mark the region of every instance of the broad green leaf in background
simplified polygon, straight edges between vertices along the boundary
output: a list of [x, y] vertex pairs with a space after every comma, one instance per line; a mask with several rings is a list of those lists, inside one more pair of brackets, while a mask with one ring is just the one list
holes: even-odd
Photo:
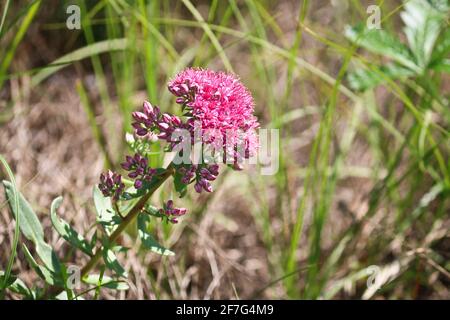
[[27, 239], [33, 242], [37, 253], [48, 269], [53, 272], [58, 274], [60, 270], [60, 263], [53, 249], [45, 242], [43, 229], [36, 215], [31, 207], [21, 193], [19, 193], [19, 213], [15, 212], [15, 208], [14, 191], [10, 182], [4, 180], [3, 183], [5, 190], [5, 194], [9, 204], [9, 206], [15, 217], [19, 214], [19, 226], [22, 233]]
[[349, 74], [348, 79], [349, 83], [351, 87], [357, 90], [366, 90], [375, 87], [379, 84], [386, 80], [386, 78], [395, 79], [402, 78], [406, 78], [414, 75], [414, 72], [409, 69], [400, 66], [395, 64], [388, 64], [377, 69], [377, 71], [366, 69], [357, 69], [356, 71]]
[[358, 45], [372, 52], [386, 56], [406, 67], [417, 72], [420, 71], [419, 67], [415, 64], [413, 56], [408, 48], [396, 38], [384, 30], [374, 29], [368, 29], [361, 25], [356, 27], [347, 27], [345, 33], [347, 38]]
[[[411, 50], [415, 58], [417, 64], [420, 68], [425, 69], [430, 61], [435, 44], [446, 17], [445, 11], [449, 9], [448, 8], [433, 6], [432, 2], [421, 0], [410, 0], [405, 1], [404, 10], [400, 15], [405, 25], [404, 32], [406, 36]], [[444, 11], [439, 10], [437, 8], [444, 9]], [[444, 1], [440, 1], [443, 5]]]
[[398, 39], [385, 31], [376, 29], [368, 29], [361, 25], [352, 28], [348, 27], [346, 31], [346, 37], [358, 45], [372, 52], [391, 58], [397, 65], [393, 63], [378, 67], [379, 72], [359, 69], [349, 75], [348, 79], [351, 87], [357, 90], [364, 90], [372, 88], [388, 79], [394, 80], [400, 78], [418, 76], [422, 76], [428, 68], [440, 72], [450, 72], [450, 62], [447, 58], [450, 52], [450, 30], [447, 26], [446, 18], [450, 8], [447, 0], [405, 0], [404, 11], [400, 14], [405, 25], [404, 29], [408, 42], [409, 48]]
[[147, 224], [150, 219], [148, 215], [142, 212], [138, 217], [138, 232], [143, 246], [148, 249], [157, 254], [170, 256], [175, 255], [175, 253], [165, 248], [159, 244], [147, 230]]
[[433, 70], [443, 72], [450, 73], [450, 59], [446, 59], [441, 61], [440, 62], [433, 65], [431, 67]]
[[54, 227], [59, 234], [67, 241], [72, 245], [85, 253], [90, 256], [93, 256], [92, 248], [91, 244], [87, 241], [71, 227], [68, 223], [61, 219], [57, 217], [56, 212], [57, 209], [60, 205], [63, 199], [62, 197], [58, 197], [52, 202], [51, 209], [51, 220]]
[[432, 54], [432, 59], [431, 63], [434, 63], [442, 60], [445, 59], [450, 56], [450, 28], [448, 28], [443, 32], [441, 32], [441, 34], [437, 42]]

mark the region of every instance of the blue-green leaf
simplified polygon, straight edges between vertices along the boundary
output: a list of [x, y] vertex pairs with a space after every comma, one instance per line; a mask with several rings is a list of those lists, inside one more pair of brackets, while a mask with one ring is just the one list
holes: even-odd
[[128, 275], [124, 268], [120, 265], [116, 256], [113, 251], [107, 248], [106, 247], [103, 251], [103, 257], [105, 264], [108, 269], [113, 270], [118, 276], [125, 277], [125, 279]]
[[44, 266], [39, 265], [35, 260], [31, 254], [28, 248], [25, 244], [22, 244], [22, 248], [26, 259], [30, 265], [41, 278], [49, 284], [52, 285], [60, 285], [61, 281], [59, 277]]
[[59, 234], [67, 241], [72, 245], [82, 251], [88, 255], [92, 256], [93, 254], [91, 244], [88, 242], [79, 234], [65, 221], [57, 217], [56, 212], [57, 209], [60, 205], [63, 199], [62, 197], [58, 197], [52, 202], [51, 209], [51, 220], [54, 227]]
[[149, 220], [149, 216], [145, 214], [140, 214], [138, 217], [138, 232], [143, 246], [148, 249], [157, 254], [171, 256], [175, 254], [175, 253], [165, 248], [159, 244], [147, 230], [147, 224]]
[[[33, 296], [32, 292], [21, 279], [15, 276], [11, 275], [8, 279], [8, 281], [5, 287], [15, 293], [19, 294], [26, 297], [27, 298], [33, 298]], [[0, 270], [0, 283], [4, 281], [4, 272]]]
[[347, 27], [345, 34], [347, 38], [356, 44], [370, 51], [390, 58], [404, 66], [418, 73], [422, 70], [417, 66], [411, 53], [407, 46], [402, 43], [396, 38], [387, 32], [379, 29], [368, 29], [363, 26], [359, 26], [355, 27]]
[[429, 1], [419, 0], [410, 0], [405, 1], [404, 10], [400, 15], [405, 25], [404, 30], [411, 50], [415, 58], [417, 65], [424, 69], [430, 61], [433, 53], [433, 50], [441, 30], [446, 23], [446, 13], [448, 9], [448, 5], [444, 6], [442, 1], [441, 5], [434, 4]]
[[450, 73], [450, 59], [445, 59], [436, 64], [431, 66], [432, 69], [437, 71], [442, 72]]
[[446, 58], [450, 55], [450, 28], [448, 28], [443, 32], [441, 32], [441, 36], [440, 37], [437, 41], [436, 45], [433, 51], [432, 58], [432, 62], [430, 63], [436, 63], [441, 61]]
[[14, 192], [12, 185], [9, 181], [3, 181], [6, 196], [9, 206], [15, 217], [19, 214], [19, 226], [22, 233], [26, 238], [34, 243], [36, 251], [40, 258], [45, 264], [48, 269], [53, 272], [59, 273], [60, 269], [60, 263], [53, 249], [45, 242], [43, 229], [36, 215], [31, 207], [21, 193], [19, 193], [19, 213], [15, 212], [15, 207]]
[[390, 79], [392, 80], [414, 76], [414, 72], [409, 69], [393, 64], [389, 64], [376, 69], [376, 71], [365, 69], [358, 69], [348, 75], [348, 79], [350, 87], [358, 91], [362, 91], [373, 88], [382, 83]]
[[91, 274], [83, 278], [83, 282], [93, 285], [98, 286], [104, 287], [117, 290], [128, 290], [129, 288], [128, 284], [125, 281], [121, 280], [115, 280], [110, 277], [103, 275], [100, 282], [100, 275], [98, 274]]
[[93, 190], [93, 194], [94, 202], [97, 214], [97, 222], [102, 225], [108, 235], [111, 234], [117, 224], [120, 223], [120, 217], [117, 216], [112, 206], [111, 197], [105, 197], [96, 185]]

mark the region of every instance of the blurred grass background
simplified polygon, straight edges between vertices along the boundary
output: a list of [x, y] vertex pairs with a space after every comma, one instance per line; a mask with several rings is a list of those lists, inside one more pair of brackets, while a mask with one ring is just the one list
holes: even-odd
[[[348, 73], [362, 67], [370, 70], [389, 61], [385, 57], [357, 47], [344, 36], [346, 25], [366, 24], [368, 6], [375, 3], [381, 7], [382, 28], [405, 41], [400, 13], [403, 9], [403, 1], [355, 1], [351, 0], [279, 1], [250, 0], [204, 1], [143, 0], [63, 1], [43, 0], [39, 1], [2, 1], [2, 21], [0, 29], [0, 151], [10, 165], [20, 189], [40, 212], [50, 240], [65, 260], [80, 265], [84, 257], [75, 255], [51, 232], [47, 209], [52, 198], [58, 195], [66, 197], [60, 212], [80, 230], [88, 231], [95, 220], [91, 196], [92, 187], [103, 169], [117, 167], [127, 149], [123, 134], [131, 128], [131, 114], [145, 98], [169, 112], [180, 113], [166, 87], [167, 80], [184, 67], [193, 66], [236, 72], [254, 95], [257, 115], [263, 128], [280, 129], [280, 169], [274, 176], [261, 176], [258, 168], [222, 174], [212, 195], [190, 195], [178, 202], [189, 209], [189, 214], [177, 226], [153, 225], [159, 240], [177, 253], [175, 257], [163, 258], [136, 249], [133, 229], [121, 240], [130, 250], [122, 258], [130, 274], [130, 290], [126, 292], [103, 291], [102, 297], [107, 299], [236, 298], [329, 298], [338, 299], [361, 298], [431, 299], [450, 298], [450, 244], [449, 79], [448, 74], [427, 70], [420, 75], [385, 81], [364, 91], [354, 90], [348, 80]], [[7, 265], [14, 230], [12, 220], [2, 197], [0, 224], [1, 267]], [[68, 30], [66, 8], [72, 4], [80, 5], [82, 30]], [[16, 274], [28, 274], [27, 283], [35, 281], [20, 251], [12, 270]], [[175, 194], [169, 184], [152, 200], [156, 203]], [[162, 166], [164, 154], [155, 146], [152, 166]], [[382, 286], [378, 291], [367, 285], [373, 275]], [[448, 11], [442, 32], [448, 34]]]

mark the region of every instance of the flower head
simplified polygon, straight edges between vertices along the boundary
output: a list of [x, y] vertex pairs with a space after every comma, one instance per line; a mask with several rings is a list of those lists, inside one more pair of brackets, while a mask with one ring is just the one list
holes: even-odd
[[[235, 75], [219, 72], [194, 68], [189, 68], [176, 75], [168, 84], [169, 91], [177, 97], [176, 102], [182, 105], [183, 117], [161, 112], [159, 108], [146, 101], [143, 105], [143, 110], [132, 113], [134, 121], [132, 125], [136, 136], [142, 138], [165, 140], [168, 144], [166, 150], [178, 152], [178, 156], [185, 156], [185, 145], [181, 145], [181, 150], [174, 147], [183, 142], [192, 145], [201, 141], [204, 154], [209, 153], [204, 163], [176, 167], [181, 176], [181, 182], [187, 185], [195, 182], [194, 189], [199, 193], [203, 191], [212, 192], [211, 181], [215, 180], [219, 174], [217, 162], [222, 162], [228, 164], [235, 170], [241, 170], [243, 159], [249, 158], [255, 154], [259, 146], [256, 130], [259, 126], [257, 119], [254, 115], [254, 102], [250, 93]], [[148, 167], [147, 159], [137, 154], [133, 157], [127, 156], [126, 162], [122, 163], [122, 168], [129, 171], [128, 176], [135, 180], [135, 189], [141, 189], [145, 180], [151, 180], [154, 171]]]
[[221, 143], [227, 143], [227, 137], [230, 144], [242, 143], [245, 147], [245, 157], [247, 158], [254, 154], [258, 147], [257, 137], [254, 130], [260, 126], [254, 114], [254, 102], [250, 93], [236, 76], [222, 72], [217, 72], [209, 70], [191, 68], [183, 71], [178, 74], [169, 82], [168, 87], [169, 91], [177, 97], [177, 103], [182, 104], [184, 108], [188, 110], [194, 120], [200, 122], [202, 130], [219, 130], [222, 136], [220, 137]]

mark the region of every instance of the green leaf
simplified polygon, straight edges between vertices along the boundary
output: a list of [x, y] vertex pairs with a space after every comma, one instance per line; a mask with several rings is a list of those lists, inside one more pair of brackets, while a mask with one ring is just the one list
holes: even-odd
[[432, 69], [437, 71], [442, 72], [450, 73], [450, 59], [447, 59], [437, 64], [432, 66]]
[[409, 49], [396, 38], [387, 32], [379, 29], [368, 29], [361, 25], [356, 27], [347, 27], [345, 33], [347, 38], [356, 44], [370, 51], [390, 58], [404, 66], [416, 72], [420, 72], [421, 71], [414, 61], [414, 59]]
[[409, 69], [404, 68], [398, 65], [393, 64], [389, 64], [376, 69], [376, 71], [372, 70], [362, 69], [358, 69], [352, 73], [348, 74], [348, 79], [350, 87], [358, 91], [362, 91], [373, 88], [389, 79], [393, 80], [401, 78], [406, 78], [414, 75], [414, 72]]
[[[35, 243], [40, 241], [43, 239], [44, 235], [43, 229], [37, 217], [32, 209], [28, 203], [24, 198], [22, 194], [19, 194], [19, 217], [21, 221], [20, 227], [22, 232], [25, 237]], [[3, 181], [7, 199], [12, 212], [14, 213], [14, 217], [18, 216], [14, 209], [13, 209], [15, 204], [13, 195], [12, 184], [8, 181]]]
[[66, 222], [63, 220], [58, 218], [56, 212], [57, 209], [60, 205], [63, 199], [62, 197], [58, 197], [52, 202], [51, 209], [51, 220], [54, 227], [59, 234], [67, 241], [73, 246], [79, 249], [91, 257], [93, 254], [91, 244], [88, 242], [79, 234]]
[[34, 299], [34, 295], [33, 293], [26, 285], [21, 279], [17, 278], [9, 287], [10, 288], [8, 289], [17, 294], [19, 294], [29, 299]]
[[[55, 297], [56, 300], [69, 300], [69, 299], [68, 295], [66, 291], [63, 291], [56, 296]], [[81, 297], [77, 296], [73, 299], [78, 300], [85, 300]]]
[[40, 277], [46, 282], [51, 285], [59, 285], [62, 283], [59, 277], [44, 266], [39, 265], [35, 260], [31, 254], [28, 248], [25, 244], [22, 244], [22, 248], [26, 259], [30, 265], [35, 271], [38, 275]]
[[446, 58], [450, 55], [450, 28], [448, 28], [443, 32], [441, 32], [440, 38], [437, 40], [436, 45], [433, 51], [432, 58], [431, 57], [432, 62], [430, 63], [434, 63], [439, 62]]
[[115, 225], [120, 224], [120, 217], [117, 216], [112, 206], [111, 197], [105, 197], [101, 192], [98, 187], [99, 186], [94, 186], [93, 193], [94, 202], [97, 214], [97, 222], [102, 225], [108, 235], [110, 235], [114, 229]]
[[14, 218], [19, 214], [19, 226], [22, 233], [26, 238], [34, 243], [36, 251], [41, 259], [49, 270], [53, 272], [59, 273], [60, 267], [60, 263], [53, 249], [45, 242], [43, 229], [36, 215], [31, 207], [21, 193], [19, 193], [19, 213], [15, 212], [15, 208], [14, 191], [12, 185], [9, 181], [3, 181], [6, 197], [8, 201], [10, 209], [14, 214]]
[[[4, 287], [5, 289], [12, 285], [17, 279], [17, 277], [10, 275], [6, 282]], [[0, 271], [0, 283], [4, 283], [5, 279], [4, 275], [4, 271]]]
[[149, 220], [150, 220], [148, 215], [144, 214], [140, 214], [138, 217], [138, 232], [143, 246], [148, 249], [155, 253], [162, 255], [172, 256], [176, 254], [175, 253], [165, 248], [159, 244], [147, 230], [147, 224]]
[[405, 2], [404, 10], [400, 15], [405, 25], [404, 30], [411, 50], [416, 60], [418, 66], [424, 69], [426, 68], [431, 59], [432, 53], [440, 32], [445, 23], [446, 13], [449, 7], [444, 7], [443, 2], [438, 6], [436, 0], [434, 6], [432, 2], [421, 0], [409, 0]]
[[83, 278], [83, 282], [93, 285], [98, 286], [104, 287], [117, 290], [128, 290], [129, 288], [128, 284], [125, 281], [121, 280], [115, 280], [110, 277], [103, 275], [101, 281], [100, 280], [100, 275], [98, 274], [92, 274]]
[[103, 257], [105, 264], [108, 269], [113, 270], [118, 276], [125, 277], [125, 279], [128, 275], [124, 268], [120, 265], [116, 256], [113, 251], [107, 248], [106, 247], [103, 251]]
[[178, 191], [180, 198], [181, 198], [185, 196], [187, 192], [187, 185], [182, 182], [183, 174], [179, 173], [181, 172], [176, 171], [174, 175], [174, 186], [177, 193]]
[[[31, 291], [22, 280], [15, 276], [11, 275], [8, 279], [8, 281], [5, 287], [15, 293], [19, 294], [26, 297], [26, 298], [30, 298], [34, 297]], [[0, 270], [0, 282], [1, 284], [4, 280], [4, 272]]]

